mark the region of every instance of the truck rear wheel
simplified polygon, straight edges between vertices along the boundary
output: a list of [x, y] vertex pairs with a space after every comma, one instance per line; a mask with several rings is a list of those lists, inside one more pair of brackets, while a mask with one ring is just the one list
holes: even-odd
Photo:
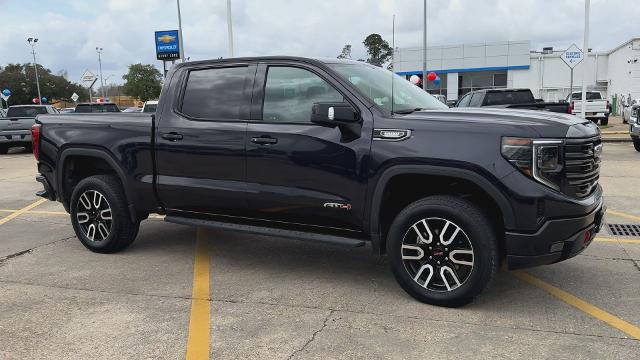
[[414, 202], [401, 211], [390, 227], [387, 243], [387, 248], [393, 273], [398, 282], [404, 290], [419, 301], [439, 306], [456, 307], [469, 303], [487, 287], [497, 271], [499, 263], [497, 243], [494, 229], [483, 212], [473, 203], [454, 196], [432, 196]]
[[7, 154], [9, 149], [9, 145], [7, 144], [0, 144], [0, 154]]
[[607, 125], [608, 125], [609, 120], [609, 116], [607, 116], [605, 117], [600, 120], [600, 124], [604, 126]]
[[110, 175], [99, 175], [89, 177], [79, 182], [73, 192], [70, 205], [71, 221], [76, 234], [83, 245], [91, 251], [101, 253], [111, 253], [120, 251], [126, 248], [135, 240], [139, 227], [139, 221], [132, 222], [123, 188], [118, 178]]

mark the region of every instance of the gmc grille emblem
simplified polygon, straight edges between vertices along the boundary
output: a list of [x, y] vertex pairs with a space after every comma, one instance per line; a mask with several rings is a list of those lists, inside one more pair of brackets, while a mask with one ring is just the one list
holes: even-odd
[[328, 202], [323, 205], [326, 208], [330, 208], [347, 210], [351, 210], [351, 204], [347, 204], [335, 203]]

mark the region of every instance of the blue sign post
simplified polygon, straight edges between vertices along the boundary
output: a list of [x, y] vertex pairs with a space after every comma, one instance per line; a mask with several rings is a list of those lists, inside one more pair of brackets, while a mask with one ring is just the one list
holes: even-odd
[[173, 60], [180, 59], [180, 48], [181, 44], [179, 42], [178, 30], [170, 30], [166, 31], [155, 31], [155, 39], [156, 55], [158, 60], [169, 61]]

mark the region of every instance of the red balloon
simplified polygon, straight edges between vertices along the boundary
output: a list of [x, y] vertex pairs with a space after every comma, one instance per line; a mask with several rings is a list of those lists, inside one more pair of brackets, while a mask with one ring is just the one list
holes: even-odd
[[435, 72], [430, 72], [429, 74], [428, 72], [427, 78], [429, 81], [433, 81], [435, 80], [437, 76]]
[[32, 99], [33, 103], [37, 103], [36, 104], [40, 102], [38, 98], [34, 98]]

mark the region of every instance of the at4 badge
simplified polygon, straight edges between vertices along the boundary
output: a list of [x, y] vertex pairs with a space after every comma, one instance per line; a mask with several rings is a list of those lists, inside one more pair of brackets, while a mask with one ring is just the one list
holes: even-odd
[[330, 208], [347, 210], [351, 210], [352, 207], [351, 204], [346, 204], [330, 202], [329, 203], [325, 203], [324, 206], [326, 208]]

